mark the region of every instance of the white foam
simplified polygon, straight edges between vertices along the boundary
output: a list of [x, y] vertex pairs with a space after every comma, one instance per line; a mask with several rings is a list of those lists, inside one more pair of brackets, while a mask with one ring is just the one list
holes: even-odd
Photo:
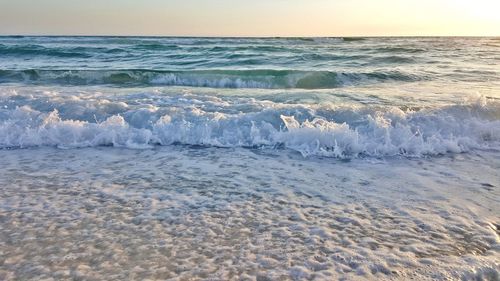
[[[110, 145], [120, 147], [145, 148], [157, 145], [187, 144], [226, 147], [262, 147], [275, 148], [284, 147], [298, 151], [305, 156], [314, 155], [341, 157], [374, 156], [392, 156], [396, 155], [417, 156], [465, 152], [476, 149], [498, 149], [500, 140], [499, 103], [483, 99], [472, 103], [411, 110], [405, 110], [392, 106], [339, 106], [291, 105], [249, 99], [225, 100], [214, 97], [193, 96], [186, 94], [173, 97], [163, 98], [155, 104], [132, 106], [126, 103], [131, 101], [71, 97], [69, 101], [55, 95], [45, 95], [53, 102], [58, 103], [59, 110], [42, 112], [47, 100], [34, 99], [31, 104], [0, 110], [0, 147], [54, 146], [63, 148], [101, 146]], [[68, 118], [61, 117], [62, 111]]]
[[0, 150], [0, 187], [0, 210], [2, 217], [0, 247], [3, 252], [0, 279], [43, 279], [191, 279], [230, 280], [240, 278], [281, 280], [311, 278], [318, 280], [406, 280], [410, 279], [467, 280], [496, 280], [499, 272], [498, 197], [498, 167], [500, 152], [488, 152], [421, 159], [391, 159], [378, 163], [357, 159], [348, 162], [327, 158], [305, 159], [287, 151], [265, 153], [255, 150], [169, 146], [148, 150], [97, 148], [64, 150], [51, 148], [12, 150]]
[[[173, 73], [169, 73], [167, 74], [158, 75], [150, 80], [152, 84], [161, 85], [193, 86], [198, 87], [223, 88], [260, 88], [265, 89], [279, 87], [279, 85], [273, 85], [271, 77], [267, 77], [267, 82], [265, 77], [258, 77], [261, 81], [249, 79], [245, 79], [236, 76], [210, 75], [191, 75], [187, 74], [181, 75]], [[292, 87], [292, 85], [283, 85], [287, 87]]]

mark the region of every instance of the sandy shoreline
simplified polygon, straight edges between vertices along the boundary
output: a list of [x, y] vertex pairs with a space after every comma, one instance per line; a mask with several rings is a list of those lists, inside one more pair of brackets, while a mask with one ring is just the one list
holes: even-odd
[[79, 280], [120, 279], [225, 280], [239, 278], [244, 280], [331, 279], [385, 279], [390, 280], [419, 279], [471, 278], [475, 276], [498, 278], [499, 232], [499, 184], [500, 153], [484, 152], [420, 159], [357, 159], [349, 162], [326, 158], [306, 158], [294, 153], [240, 149], [194, 148], [174, 146], [142, 151], [111, 148], [61, 150], [48, 148], [17, 150], [0, 150], [0, 163], [2, 167], [0, 198], [0, 278], [6, 280], [32, 279], [75, 279]]

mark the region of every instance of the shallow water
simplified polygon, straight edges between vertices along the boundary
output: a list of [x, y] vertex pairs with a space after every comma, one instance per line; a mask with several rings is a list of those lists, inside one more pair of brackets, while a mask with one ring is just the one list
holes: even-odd
[[267, 280], [302, 279], [411, 279], [422, 280], [471, 278], [498, 279], [499, 233], [499, 153], [470, 154], [415, 160], [396, 158], [376, 161], [356, 160], [348, 162], [327, 158], [304, 159], [300, 154], [239, 149], [201, 148], [175, 146], [148, 150], [93, 148], [68, 150], [44, 149], [2, 150], [0, 154], [2, 170], [0, 198], [2, 263], [0, 273], [3, 279], [64, 278], [86, 279], [195, 279], [226, 280], [234, 278]]
[[171, 38], [149, 37], [26, 37], [0, 37], [0, 280], [46, 279], [101, 280], [117, 279], [190, 280], [354, 280], [358, 279], [389, 280], [499, 280], [500, 235], [500, 78], [498, 38]]

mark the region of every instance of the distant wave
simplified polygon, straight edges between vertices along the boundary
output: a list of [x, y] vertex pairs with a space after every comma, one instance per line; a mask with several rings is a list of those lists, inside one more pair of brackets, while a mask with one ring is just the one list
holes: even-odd
[[393, 56], [389, 56], [373, 57], [371, 60], [372, 62], [382, 64], [406, 64], [415, 63], [415, 59], [410, 57], [404, 56], [399, 56], [391, 55]]
[[365, 83], [391, 81], [416, 81], [424, 78], [396, 71], [386, 72], [351, 73], [323, 71], [273, 70], [213, 70], [179, 71], [131, 70], [32, 70], [19, 71], [13, 70], [0, 70], [0, 83], [21, 83], [75, 85], [96, 85], [107, 84], [120, 86], [145, 85], [183, 86], [221, 88], [258, 88], [273, 89], [288, 88], [319, 89], [336, 88], [351, 85], [356, 85]]
[[6, 36], [0, 36], [1, 37], [12, 38], [17, 39], [21, 39], [26, 37], [22, 35], [8, 35]]
[[[172, 102], [182, 102], [178, 106], [138, 108], [130, 107], [121, 101], [116, 103], [82, 100], [83, 108], [76, 110], [77, 97], [73, 97], [71, 103], [63, 102], [58, 105], [59, 109], [84, 114], [76, 119], [63, 119], [57, 110], [42, 112], [28, 105], [10, 109], [0, 108], [0, 148], [20, 148], [42, 146], [53, 146], [63, 148], [102, 146], [112, 146], [134, 148], [146, 148], [157, 145], [192, 145], [226, 147], [258, 147], [270, 149], [286, 148], [300, 152], [305, 156], [318, 155], [345, 158], [371, 156], [375, 157], [400, 155], [413, 157], [464, 152], [476, 149], [500, 149], [500, 106], [498, 102], [482, 100], [476, 103], [412, 110], [389, 106], [356, 106], [313, 106], [264, 103], [256, 104], [252, 99], [240, 100], [234, 105], [212, 97], [178, 96]], [[95, 121], [92, 111], [97, 108], [109, 113], [102, 121]], [[240, 112], [242, 107], [262, 107], [256, 111]], [[215, 110], [207, 110], [215, 106], [227, 108], [225, 113]]]
[[423, 48], [413, 47], [411, 47], [389, 46], [391, 47], [383, 47], [364, 49], [362, 47], [362, 50], [369, 51], [373, 53], [388, 53], [392, 54], [395, 53], [404, 54], [408, 54], [423, 53], [429, 51]]
[[60, 57], [67, 58], [87, 58], [92, 56], [84, 52], [83, 48], [79, 47], [69, 49], [67, 48], [49, 48], [39, 45], [21, 45], [9, 46], [0, 44], [0, 57], [5, 56], [14, 56], [18, 57], [27, 56], [31, 57], [36, 56]]
[[360, 37], [344, 37], [342, 38], [344, 42], [353, 42], [362, 41], [366, 40], [366, 38]]
[[174, 44], [170, 44], [152, 43], [143, 43], [141, 44], [137, 44], [133, 45], [132, 49], [142, 50], [161, 51], [170, 50], [174, 50], [179, 49], [179, 46]]

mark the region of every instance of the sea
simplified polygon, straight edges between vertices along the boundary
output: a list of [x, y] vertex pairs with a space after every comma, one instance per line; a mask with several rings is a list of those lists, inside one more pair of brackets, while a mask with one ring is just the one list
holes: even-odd
[[396, 37], [264, 38], [0, 36], [0, 280], [500, 280], [500, 37]]

